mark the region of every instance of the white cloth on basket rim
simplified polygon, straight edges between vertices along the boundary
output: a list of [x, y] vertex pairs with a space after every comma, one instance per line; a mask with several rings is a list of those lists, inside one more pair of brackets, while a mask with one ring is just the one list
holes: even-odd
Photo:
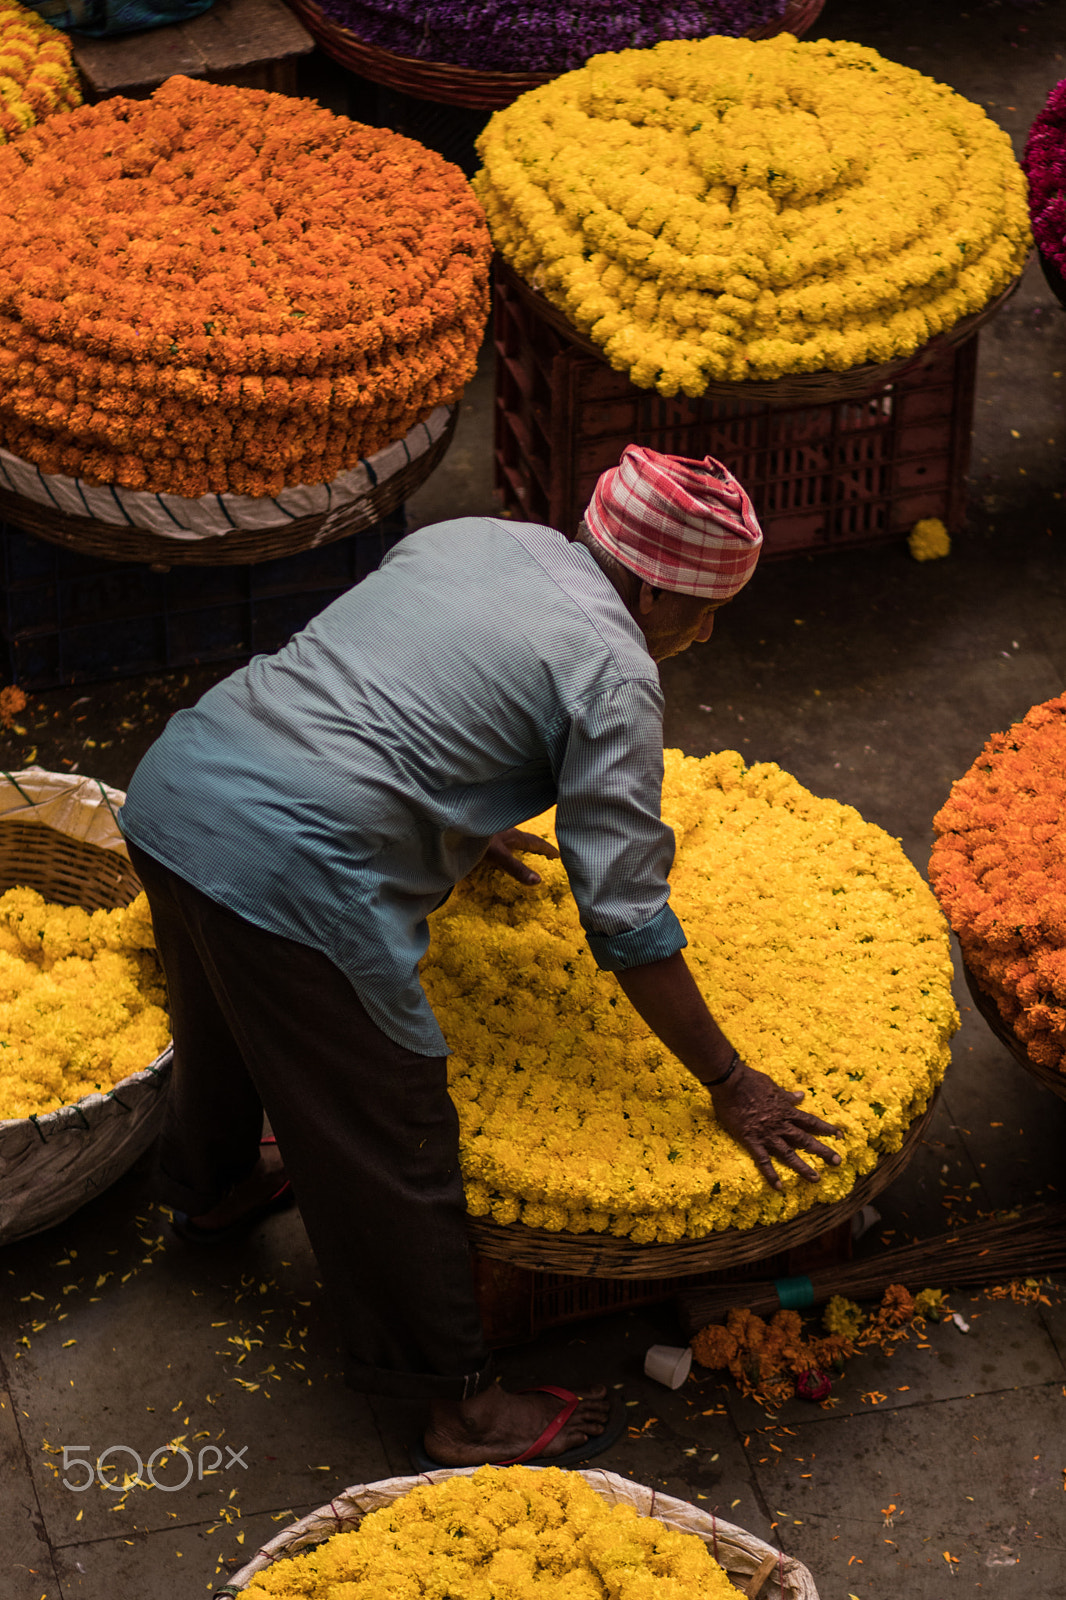
[[[441, 405], [408, 432], [405, 438], [382, 448], [327, 484], [289, 487], [275, 498], [212, 493], [194, 499], [109, 486], [95, 486], [62, 474], [42, 474], [37, 467], [0, 447], [0, 489], [67, 514], [187, 542], [222, 537], [233, 531], [281, 527], [294, 520], [328, 513], [349, 516], [353, 502], [367, 499], [373, 490], [433, 448], [447, 427], [454, 407]], [[328, 517], [314, 543], [329, 537], [332, 519]]]
[[60, 833], [129, 858], [125, 842], [115, 817], [125, 800], [125, 793], [84, 774], [59, 774], [34, 765], [26, 769], [0, 772], [0, 824], [11, 821], [40, 823]]

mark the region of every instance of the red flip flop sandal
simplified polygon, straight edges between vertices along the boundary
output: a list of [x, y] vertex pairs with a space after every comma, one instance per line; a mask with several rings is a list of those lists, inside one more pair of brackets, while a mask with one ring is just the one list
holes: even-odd
[[520, 1392], [525, 1393], [547, 1393], [563, 1401], [563, 1406], [534, 1442], [523, 1453], [497, 1464], [503, 1466], [526, 1464], [538, 1458], [544, 1449], [559, 1433], [571, 1418], [581, 1399], [578, 1394], [556, 1385], [543, 1385]]
[[[268, 1216], [287, 1209], [296, 1202], [290, 1181], [286, 1178], [268, 1199], [254, 1206], [230, 1223], [221, 1227], [208, 1229], [195, 1224], [186, 1213], [174, 1211], [172, 1215], [172, 1230], [186, 1242], [198, 1245], [221, 1245], [241, 1239], [260, 1221]], [[260, 1144], [277, 1144], [276, 1136], [266, 1135], [260, 1140]]]

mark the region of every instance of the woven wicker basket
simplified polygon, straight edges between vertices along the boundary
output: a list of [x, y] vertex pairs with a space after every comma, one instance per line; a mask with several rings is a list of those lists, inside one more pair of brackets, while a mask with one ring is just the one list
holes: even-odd
[[[766, 381], [708, 382], [705, 393], [783, 405], [814, 404], [866, 399], [891, 382], [937, 360], [941, 356], [972, 338], [1015, 292], [1022, 279], [1020, 275], [980, 311], [965, 318], [909, 356], [879, 365], [868, 364], [837, 372], [802, 373]], [[602, 348], [572, 325], [564, 315], [497, 255], [494, 259], [495, 280], [514, 290], [543, 320], [577, 347], [607, 362]]]
[[573, 1234], [532, 1228], [519, 1224], [505, 1226], [469, 1216], [466, 1222], [472, 1246], [482, 1255], [530, 1270], [611, 1279], [646, 1279], [671, 1278], [729, 1269], [783, 1252], [826, 1233], [858, 1212], [902, 1172], [918, 1145], [933, 1112], [935, 1096], [923, 1114], [910, 1124], [899, 1150], [882, 1158], [871, 1173], [859, 1179], [849, 1194], [837, 1202], [818, 1204], [788, 1221], [742, 1229], [728, 1229], [699, 1239], [667, 1244], [636, 1245], [625, 1239], [602, 1234]]
[[[171, 1060], [170, 1047], [158, 1058], [105, 1093], [92, 1094], [73, 1104], [33, 1117], [0, 1121], [0, 1244], [28, 1236], [59, 1223], [119, 1177], [152, 1142], [160, 1125]], [[141, 886], [129, 863], [114, 815], [125, 796], [91, 780], [49, 773], [37, 768], [0, 777], [0, 891], [16, 885], [34, 888], [49, 900], [93, 910], [123, 907], [137, 895]]]
[[984, 1018], [995, 1035], [1021, 1065], [1046, 1088], [1062, 1099], [1066, 1099], [1066, 1074], [1033, 1061], [1029, 1055], [1024, 1041], [1019, 1038], [1001, 1015], [995, 999], [980, 987], [977, 978], [963, 961], [964, 975], [976, 1008]]
[[219, 537], [190, 540], [172, 539], [146, 530], [74, 515], [26, 497], [0, 490], [0, 520], [52, 542], [104, 559], [158, 565], [249, 565], [282, 558], [370, 528], [403, 503], [429, 476], [446, 453], [454, 434], [458, 412], [455, 406], [443, 432], [424, 453], [372, 488], [367, 496], [336, 509], [268, 528], [234, 528]]
[[[813, 1579], [806, 1567], [736, 1525], [724, 1522], [684, 1501], [667, 1496], [605, 1470], [584, 1470], [579, 1474], [608, 1504], [631, 1504], [641, 1516], [652, 1516], [669, 1527], [701, 1538], [741, 1593], [762, 1600], [819, 1600]], [[389, 1505], [418, 1486], [470, 1474], [475, 1468], [436, 1471], [422, 1476], [394, 1478], [347, 1489], [329, 1503], [301, 1519], [263, 1546], [229, 1583], [214, 1592], [213, 1600], [230, 1600], [241, 1593], [254, 1576], [279, 1561], [317, 1545], [338, 1532], [355, 1530], [368, 1513]]]
[[750, 30], [748, 37], [755, 39], [768, 38], [787, 31], [797, 37], [804, 35], [818, 20], [824, 7], [825, 0], [789, 0], [779, 22], [766, 24], [764, 28]]
[[1066, 278], [1057, 264], [1042, 250], [1038, 250], [1039, 261], [1046, 283], [1065, 310], [1066, 308]]
[[[557, 73], [511, 73], [482, 71], [461, 66], [408, 57], [365, 43], [355, 34], [326, 16], [312, 0], [287, 0], [289, 4], [328, 56], [362, 77], [419, 99], [470, 109], [492, 111], [509, 106], [518, 96], [551, 80]], [[751, 38], [767, 38], [784, 31], [801, 34], [811, 27], [824, 6], [824, 0], [790, 0], [779, 22], [751, 32]]]

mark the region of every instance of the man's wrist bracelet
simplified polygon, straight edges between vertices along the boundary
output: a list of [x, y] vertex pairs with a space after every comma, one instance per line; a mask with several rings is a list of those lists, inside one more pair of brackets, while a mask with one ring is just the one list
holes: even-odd
[[738, 1052], [734, 1049], [731, 1060], [725, 1072], [718, 1078], [711, 1080], [703, 1080], [704, 1086], [709, 1088], [713, 1088], [725, 1083], [730, 1077], [740, 1063], [741, 1059]]

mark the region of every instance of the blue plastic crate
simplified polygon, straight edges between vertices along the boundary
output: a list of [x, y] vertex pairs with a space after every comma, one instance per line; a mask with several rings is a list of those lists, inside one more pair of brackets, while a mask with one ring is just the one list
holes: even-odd
[[242, 661], [254, 654], [276, 650], [340, 594], [367, 575], [406, 531], [403, 506], [369, 530], [291, 556], [250, 566], [178, 566], [161, 573], [141, 564], [109, 562], [55, 545], [7, 525], [0, 525], [0, 678], [32, 691], [219, 661]]

